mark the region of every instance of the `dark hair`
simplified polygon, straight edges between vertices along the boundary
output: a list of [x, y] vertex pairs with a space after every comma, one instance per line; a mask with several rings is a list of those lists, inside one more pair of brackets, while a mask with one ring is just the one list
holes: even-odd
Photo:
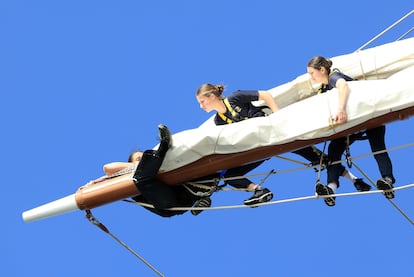
[[133, 150], [128, 157], [128, 162], [133, 162], [133, 161], [132, 158], [133, 160], [133, 155], [138, 152], [143, 152], [137, 149], [135, 150]]
[[333, 65], [332, 61], [321, 56], [315, 56], [309, 61], [307, 66], [319, 70], [323, 67], [325, 68], [328, 73], [331, 71], [332, 63]]
[[203, 96], [207, 96], [207, 97], [213, 94], [218, 97], [221, 98], [224, 91], [224, 85], [222, 84], [212, 85], [214, 84], [202, 84], [198, 89], [196, 93], [196, 96], [202, 95]]

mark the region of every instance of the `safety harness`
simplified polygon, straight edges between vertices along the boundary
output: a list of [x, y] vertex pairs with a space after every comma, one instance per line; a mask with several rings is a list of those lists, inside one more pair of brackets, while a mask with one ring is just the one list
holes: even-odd
[[[317, 94], [325, 93], [328, 89], [329, 88], [329, 84], [321, 84], [318, 89], [317, 92]], [[331, 70], [328, 76], [330, 77], [332, 75], [336, 72], [340, 72], [340, 70], [335, 68], [336, 69]]]
[[248, 117], [242, 118], [238, 112], [234, 110], [230, 103], [229, 104], [228, 98], [224, 98], [223, 101], [227, 109], [230, 113], [232, 117], [232, 119], [228, 117], [223, 113], [218, 112], [218, 114], [222, 120], [229, 124], [233, 123], [235, 120], [236, 119], [240, 118], [242, 120], [248, 119]]

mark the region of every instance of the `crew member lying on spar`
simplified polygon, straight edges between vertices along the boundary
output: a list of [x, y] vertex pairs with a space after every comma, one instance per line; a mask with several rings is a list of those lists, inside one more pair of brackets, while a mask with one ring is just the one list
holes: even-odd
[[[161, 124], [158, 126], [160, 143], [157, 150], [136, 151], [130, 154], [128, 162], [115, 162], [104, 165], [104, 172], [108, 176], [124, 169], [129, 168], [138, 163], [136, 170], [133, 177], [134, 182], [141, 194], [131, 198], [136, 201], [147, 204], [151, 204], [154, 208], [144, 207], [152, 212], [164, 217], [169, 217], [182, 214], [187, 210], [169, 210], [169, 208], [178, 207], [191, 207], [204, 208], [212, 206], [210, 196], [214, 190], [204, 188], [206, 187], [212, 187], [216, 185], [214, 180], [218, 180], [220, 177], [225, 178], [240, 176], [244, 175], [262, 163], [261, 161], [248, 164], [224, 171], [222, 174], [217, 173], [194, 180], [192, 182], [211, 180], [211, 182], [203, 182], [203, 188], [193, 187], [190, 189], [185, 184], [168, 186], [156, 177], [168, 150], [172, 145], [172, 140], [170, 131], [166, 126]], [[246, 186], [252, 182], [246, 178], [239, 178], [241, 179], [228, 180], [224, 183], [236, 186]], [[203, 210], [191, 210], [192, 215], [198, 215]]]

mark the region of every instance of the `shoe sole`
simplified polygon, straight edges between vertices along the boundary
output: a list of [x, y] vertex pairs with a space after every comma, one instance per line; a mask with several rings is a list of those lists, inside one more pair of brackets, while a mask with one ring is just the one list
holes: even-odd
[[244, 204], [247, 205], [253, 205], [261, 203], [264, 203], [270, 201], [273, 197], [273, 193], [271, 192], [267, 192], [258, 198], [250, 199], [244, 201]]
[[172, 145], [172, 135], [168, 127], [162, 124], [161, 123], [158, 127], [160, 134], [160, 141], [167, 140], [168, 140], [168, 147], [170, 148]]
[[[326, 187], [322, 184], [318, 183], [315, 188], [316, 192], [319, 196], [325, 196], [330, 195], [329, 191], [328, 191], [327, 187]], [[326, 205], [331, 207], [336, 205], [334, 197], [324, 197], [324, 201]]]
[[378, 180], [376, 185], [377, 185], [378, 190], [383, 190], [383, 195], [388, 199], [393, 199], [395, 196], [395, 194], [393, 190], [393, 187], [387, 183], [382, 180]]

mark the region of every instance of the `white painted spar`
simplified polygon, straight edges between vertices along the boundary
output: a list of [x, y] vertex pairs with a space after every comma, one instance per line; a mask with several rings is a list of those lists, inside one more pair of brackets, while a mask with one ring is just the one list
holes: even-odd
[[79, 210], [77, 203], [76, 204], [75, 194], [70, 195], [37, 207], [22, 213], [23, 220], [26, 222], [30, 222], [54, 216], [59, 215], [77, 210]]

